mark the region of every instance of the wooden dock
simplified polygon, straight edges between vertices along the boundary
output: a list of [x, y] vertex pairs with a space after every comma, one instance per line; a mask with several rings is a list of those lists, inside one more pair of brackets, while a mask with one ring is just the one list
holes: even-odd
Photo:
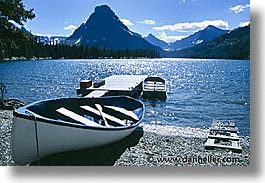
[[236, 127], [234, 122], [228, 121], [229, 122], [222, 121], [218, 121], [214, 120], [214, 121], [208, 135], [208, 138], [205, 144], [205, 148], [206, 150], [219, 149], [226, 149], [231, 150], [234, 152], [240, 153], [242, 152], [242, 148], [240, 147], [240, 143], [238, 135], [238, 128]]
[[77, 88], [77, 94], [80, 95], [80, 94], [84, 97], [98, 97], [105, 96], [124, 95], [134, 97], [136, 97], [140, 95], [142, 91], [142, 84], [143, 80], [148, 77], [145, 75], [113, 75], [106, 78], [100, 82], [98, 83], [94, 83], [91, 87], [85, 88]]

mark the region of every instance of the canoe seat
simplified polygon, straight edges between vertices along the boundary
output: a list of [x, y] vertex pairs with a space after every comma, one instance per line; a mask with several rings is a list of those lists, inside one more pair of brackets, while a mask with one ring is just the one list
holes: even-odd
[[133, 119], [138, 121], [139, 119], [137, 115], [132, 111], [126, 110], [126, 109], [114, 106], [103, 106], [105, 107], [116, 111], [117, 112], [121, 113], [129, 117], [133, 118]]
[[92, 126], [101, 127], [103, 126], [99, 124], [84, 117], [69, 110], [64, 108], [65, 107], [62, 107], [56, 110], [56, 111], [63, 115], [68, 117], [76, 121], [84, 124], [88, 126]]
[[[110, 115], [103, 112], [102, 113], [106, 119], [110, 120], [119, 124], [123, 126], [127, 126], [126, 122], [119, 119], [115, 117]], [[99, 111], [89, 106], [80, 106], [81, 108], [93, 113], [99, 116], [101, 116]]]
[[164, 86], [164, 83], [160, 82], [156, 82], [156, 85], [159, 86]]

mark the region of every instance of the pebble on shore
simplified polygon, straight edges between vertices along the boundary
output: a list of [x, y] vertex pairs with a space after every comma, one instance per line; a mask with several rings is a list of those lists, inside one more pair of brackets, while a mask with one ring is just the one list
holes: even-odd
[[[172, 135], [175, 131], [170, 131], [170, 135], [154, 133], [153, 131], [149, 131], [144, 125], [139, 128], [137, 133], [141, 133], [138, 143], [131, 143], [133, 136], [124, 139], [117, 143], [100, 148], [94, 148], [94, 150], [85, 150], [78, 152], [83, 155], [87, 153], [93, 153], [97, 156], [101, 153], [105, 155], [105, 153], [122, 145], [127, 145], [118, 154], [108, 153], [114, 157], [108, 164], [105, 160], [102, 160], [103, 164], [99, 161], [95, 162], [92, 165], [90, 160], [84, 160], [84, 158], [78, 162], [74, 160], [70, 160], [66, 157], [65, 160], [61, 160], [63, 156], [58, 155], [54, 155], [48, 160], [50, 158], [44, 158], [47, 160], [43, 160], [41, 165], [74, 165], [78, 166], [101, 165], [128, 166], [246, 166], [250, 165], [250, 137], [240, 137], [240, 144], [242, 148], [242, 153], [236, 153], [226, 150], [205, 150], [204, 145], [206, 138], [191, 137], [179, 136], [179, 130], [174, 133], [178, 135]], [[13, 115], [12, 111], [6, 111], [0, 110], [0, 166], [16, 166], [16, 162], [12, 161], [10, 145], [12, 122]], [[54, 161], [57, 157], [58, 162]], [[70, 153], [69, 157], [74, 155]], [[65, 155], [68, 153], [60, 153]], [[132, 144], [128, 146], [128, 143]], [[86, 158], [91, 156], [85, 156]], [[52, 164], [48, 163], [52, 161]]]
[[13, 114], [11, 110], [1, 110], [0, 108], [0, 166], [11, 166], [16, 165], [14, 161], [12, 161], [11, 154], [10, 146], [11, 134], [12, 122]]

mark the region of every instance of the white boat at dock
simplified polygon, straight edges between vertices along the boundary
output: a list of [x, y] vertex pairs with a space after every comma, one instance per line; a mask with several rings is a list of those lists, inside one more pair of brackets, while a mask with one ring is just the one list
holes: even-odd
[[164, 79], [160, 77], [152, 76], [154, 77], [147, 77], [143, 82], [143, 95], [142, 93], [143, 98], [150, 99], [155, 99], [166, 100], [167, 96], [166, 91], [166, 83]]
[[131, 134], [141, 122], [143, 118], [145, 110], [144, 104], [138, 100], [128, 97], [114, 97], [90, 98], [66, 98], [45, 100], [36, 102], [17, 109], [14, 111], [14, 115], [11, 136], [11, 151], [13, 160], [20, 165], [25, 165], [49, 155], [68, 151], [72, 151], [94, 147], [105, 145], [119, 140]]

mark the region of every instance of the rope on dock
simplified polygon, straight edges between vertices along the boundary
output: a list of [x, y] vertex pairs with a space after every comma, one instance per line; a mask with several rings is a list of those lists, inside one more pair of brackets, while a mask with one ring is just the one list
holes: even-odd
[[4, 100], [4, 92], [5, 94], [7, 90], [6, 89], [5, 85], [2, 83], [0, 83], [1, 98], [0, 99], [0, 109], [5, 110], [13, 110], [15, 109], [23, 106], [27, 104], [26, 103], [20, 100], [15, 98], [11, 99]]
[[18, 99], [14, 98], [15, 99], [0, 100], [0, 108], [3, 110], [13, 110], [23, 106], [27, 104], [26, 103]]

